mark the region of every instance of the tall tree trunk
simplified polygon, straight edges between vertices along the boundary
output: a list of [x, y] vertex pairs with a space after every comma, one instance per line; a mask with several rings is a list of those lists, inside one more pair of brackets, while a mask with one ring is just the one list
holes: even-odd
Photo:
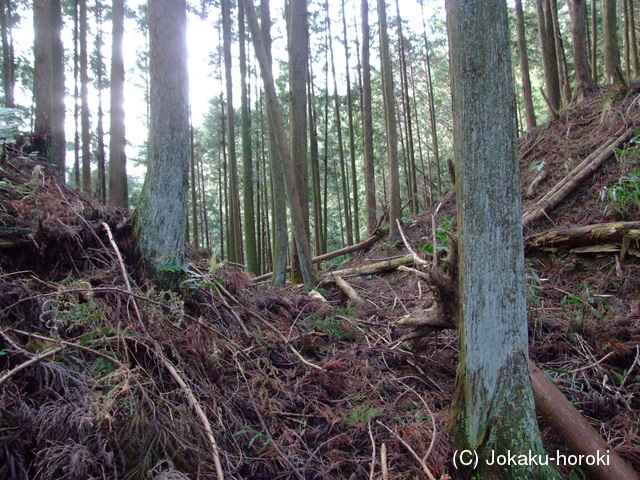
[[333, 93], [337, 135], [340, 166], [340, 176], [342, 191], [344, 214], [344, 222], [347, 240], [348, 245], [352, 245], [354, 241], [349, 194], [348, 179], [348, 175], [345, 162], [344, 148], [343, 144], [340, 100], [338, 93], [334, 57], [333, 43], [331, 29], [331, 22], [329, 12], [329, 4], [326, 0], [325, 5], [327, 27], [329, 43], [329, 49], [331, 61], [331, 69], [333, 80]]
[[123, 52], [124, 14], [124, 0], [113, 0], [112, 9], [112, 50], [111, 61], [110, 134], [109, 185], [109, 205], [128, 208], [128, 187], [126, 165], [126, 155], [125, 151], [126, 143], [124, 100], [124, 82], [125, 78]]
[[73, 32], [74, 52], [73, 56], [74, 64], [74, 184], [75, 188], [80, 189], [81, 187], [80, 149], [80, 128], [79, 124], [80, 116], [80, 103], [79, 80], [79, 7], [78, 2], [74, 2], [74, 27]]
[[365, 201], [366, 207], [367, 229], [369, 236], [373, 234], [377, 226], [376, 197], [373, 144], [372, 104], [371, 83], [370, 52], [369, 9], [368, 0], [361, 0], [362, 36], [362, 113], [363, 135], [363, 156], [365, 183]]
[[9, 33], [12, 10], [11, 4], [11, 0], [2, 0], [0, 7], [0, 23], [3, 58], [3, 87], [5, 98], [5, 108], [11, 108], [15, 107], [14, 80], [12, 75], [14, 68], [12, 55], [13, 47], [11, 42]]
[[151, 125], [149, 150], [150, 160], [144, 187], [134, 217], [134, 227], [140, 247], [155, 279], [160, 288], [175, 288], [181, 275], [180, 268], [184, 261], [186, 220], [188, 215], [189, 119], [187, 56], [186, 37], [186, 5], [184, 0], [166, 0], [162, 2], [150, 2], [148, 12], [150, 40]]
[[238, 4], [240, 63], [241, 95], [241, 125], [243, 168], [243, 197], [244, 219], [244, 242], [246, 254], [246, 263], [248, 271], [254, 274], [258, 274], [258, 265], [255, 220], [253, 182], [253, 160], [251, 152], [251, 129], [249, 109], [249, 101], [247, 87], [247, 73], [246, 42], [244, 13], [242, 4], [244, 0], [239, 0]]
[[347, 109], [348, 115], [349, 137], [350, 165], [351, 171], [350, 175], [351, 181], [353, 230], [355, 243], [360, 243], [359, 207], [358, 188], [355, 148], [355, 138], [353, 114], [353, 101], [349, 67], [349, 53], [347, 33], [347, 29], [344, 0], [341, 0], [341, 7], [343, 30], [343, 39], [345, 51], [345, 71], [347, 91]]
[[603, 36], [604, 48], [605, 74], [606, 82], [611, 84], [617, 81], [620, 70], [620, 63], [618, 42], [617, 29], [616, 6], [616, 0], [603, 0], [602, 4], [603, 12]]
[[438, 197], [442, 195], [441, 169], [439, 151], [439, 144], [437, 134], [437, 126], [435, 112], [435, 101], [434, 96], [429, 48], [429, 44], [426, 33], [426, 24], [423, 5], [423, 0], [420, 1], [422, 14], [423, 32], [423, 38], [425, 46], [425, 68], [427, 72], [427, 80], [429, 111], [431, 136], [434, 159], [434, 164], [436, 172], [436, 177], [437, 193]]
[[258, 22], [253, 2], [243, 2], [250, 27], [257, 58], [259, 63], [266, 94], [267, 108], [273, 113], [270, 118], [274, 121], [272, 125], [276, 134], [276, 142], [280, 156], [285, 167], [287, 192], [291, 211], [291, 216], [294, 235], [298, 251], [298, 255], [305, 284], [311, 286], [315, 284], [315, 272], [313, 266], [308, 233], [304, 223], [304, 216], [303, 207], [295, 173], [294, 163], [291, 157], [285, 130], [282, 113], [276, 94], [275, 85], [271, 68]]
[[[307, 166], [307, 115], [306, 92], [308, 63], [307, 59], [308, 51], [308, 37], [306, 0], [293, 0], [289, 1], [288, 24], [289, 83], [290, 87], [289, 104], [290, 108], [289, 137], [292, 159], [298, 184], [299, 200], [302, 207], [305, 230], [309, 233], [309, 194]], [[303, 273], [295, 241], [292, 247], [291, 277], [292, 283], [301, 283], [303, 279]]]
[[561, 100], [560, 84], [557, 59], [556, 54], [551, 13], [548, 7], [548, 0], [536, 0], [536, 7], [538, 22], [538, 30], [543, 63], [543, 67], [545, 80], [546, 94], [549, 104], [549, 116], [553, 117], [556, 112], [560, 110]]
[[[272, 197], [274, 234], [273, 273], [272, 284], [277, 285], [285, 284], [286, 279], [286, 270], [288, 254], [288, 237], [285, 183], [283, 165], [284, 160], [280, 155], [280, 150], [278, 146], [274, 126], [275, 118], [273, 118], [274, 112], [267, 108], [267, 116], [269, 128], [269, 146], [272, 172], [271, 176], [273, 193]], [[264, 44], [267, 64], [270, 71], [272, 62], [271, 51], [271, 22], [269, 4], [269, 0], [261, 0], [260, 8], [261, 22], [260, 36]]]
[[390, 57], [385, 0], [377, 0], [377, 6], [379, 21], [380, 43], [382, 70], [382, 75], [387, 147], [387, 154], [389, 165], [389, 182], [390, 186], [389, 207], [389, 236], [393, 241], [399, 237], [399, 232], [397, 221], [401, 219], [399, 173], [397, 143], [397, 133], [393, 81]]
[[203, 157], [202, 153], [198, 157], [198, 173], [199, 183], [198, 181], [199, 190], [200, 202], [202, 214], [202, 223], [204, 228], [205, 244], [206, 248], [211, 248], [210, 233], [209, 225], [207, 204], [205, 192], [206, 188], [205, 189], [206, 184], [204, 172]]
[[229, 227], [229, 261], [236, 263], [243, 264], [242, 233], [238, 182], [237, 161], [235, 134], [235, 123], [233, 103], [233, 92], [231, 42], [231, 0], [221, 0], [223, 35], [223, 45], [226, 83], [227, 109], [227, 143], [229, 166], [229, 192], [230, 198]]
[[527, 129], [530, 130], [536, 126], [536, 122], [535, 113], [533, 105], [529, 66], [528, 56], [527, 51], [523, 9], [522, 6], [522, 0], [515, 0], [515, 10], [517, 30], [518, 46], [520, 65], [520, 70], [522, 83]]
[[631, 54], [632, 72], [633, 78], [637, 78], [640, 73], [640, 59], [638, 51], [638, 47], [636, 27], [635, 22], [635, 14], [633, 0], [624, 0], [628, 2], [628, 6], [630, 14], [629, 17], [630, 42], [631, 48]]
[[598, 0], [591, 0], [591, 31], [592, 35], [591, 40], [591, 74], [595, 84], [597, 84], [598, 80], [597, 59], [598, 58], [597, 51], [598, 44], [597, 39], [597, 8], [596, 10]]
[[405, 41], [402, 28], [402, 20], [400, 14], [399, 1], [396, 0], [396, 10], [398, 39], [400, 55], [401, 91], [405, 132], [406, 138], [406, 154], [407, 172], [410, 195], [409, 203], [412, 213], [417, 214], [420, 209], [418, 194], [415, 155], [411, 109], [407, 68], [406, 51]]
[[594, 89], [595, 85], [589, 67], [589, 62], [587, 50], [587, 37], [586, 33], [587, 13], [585, 0], [570, 0], [570, 9], [572, 20], [572, 33], [573, 53], [575, 77], [575, 93], [580, 102]]
[[[453, 403], [452, 420], [459, 447], [478, 452], [477, 469], [468, 468], [465, 477], [491, 479], [549, 479], [560, 478], [551, 468], [532, 465], [499, 465], [490, 461], [494, 452], [530, 452], [544, 454], [538, 429], [529, 374], [523, 242], [521, 220], [520, 182], [516, 145], [515, 96], [509, 52], [510, 37], [507, 25], [507, 6], [503, 0], [446, 0], [453, 101], [454, 155], [458, 166], [456, 182], [458, 223], [460, 244], [459, 283], [461, 317], [460, 356]], [[501, 254], [487, 263], [487, 252], [500, 242]], [[490, 136], [476, 135], [487, 130], [494, 132]], [[483, 181], [491, 176], [492, 182]]]
[[88, 92], [88, 85], [89, 81], [88, 74], [87, 29], [87, 0], [79, 0], [80, 30], [79, 43], [80, 41], [80, 68], [81, 90], [81, 137], [82, 159], [82, 188], [84, 192], [91, 193], [91, 151], [90, 146], [91, 142], [89, 105]]
[[34, 88], [35, 110], [35, 121], [34, 132], [39, 141], [38, 149], [41, 155], [47, 159], [49, 155], [51, 135], [52, 85], [51, 81], [52, 69], [51, 38], [51, 2], [47, 0], [35, 0], [33, 16], [34, 20]]
[[571, 90], [569, 80], [567, 63], [561, 31], [559, 25], [557, 4], [557, 0], [547, 0], [550, 8], [551, 20], [552, 21], [558, 66], [558, 70], [560, 77], [562, 101], [565, 106], [571, 102]]
[[55, 167], [61, 179], [65, 180], [66, 165], [65, 160], [66, 152], [65, 129], [65, 88], [64, 81], [65, 77], [64, 72], [64, 50], [62, 42], [62, 16], [60, 0], [51, 0], [52, 30], [51, 44], [52, 70], [52, 74], [51, 78], [52, 86], [51, 139], [51, 156], [50, 161]]
[[314, 238], [315, 250], [317, 255], [321, 254], [323, 242], [322, 235], [323, 232], [321, 187], [320, 178], [319, 151], [317, 125], [317, 114], [315, 108], [315, 93], [313, 83], [313, 69], [309, 61], [309, 76], [307, 80], [307, 99], [308, 119], [310, 127], [310, 153], [311, 189], [314, 217]]
[[105, 149], [104, 140], [103, 107], [102, 96], [104, 71], [103, 73], [102, 42], [102, 5], [99, 0], [95, 4], [95, 12], [97, 29], [96, 42], [96, 82], [98, 93], [98, 105], [97, 116], [96, 139], [97, 146], [96, 151], [96, 159], [97, 165], [98, 181], [96, 197], [101, 203], [106, 204], [106, 198], [107, 194], [106, 189]]

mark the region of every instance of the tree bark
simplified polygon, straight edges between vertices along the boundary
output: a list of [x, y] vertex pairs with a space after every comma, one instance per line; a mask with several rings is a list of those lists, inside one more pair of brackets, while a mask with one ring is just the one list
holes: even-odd
[[52, 68], [52, 73], [51, 80], [52, 84], [51, 141], [51, 156], [50, 161], [55, 167], [60, 178], [64, 181], [66, 169], [65, 159], [66, 155], [65, 126], [65, 98], [64, 51], [61, 35], [62, 35], [62, 16], [60, 0], [51, 0], [52, 30], [51, 44]]
[[620, 63], [618, 42], [617, 29], [616, 6], [616, 0], [603, 0], [602, 6], [603, 10], [602, 14], [603, 18], [603, 40], [604, 48], [605, 74], [606, 82], [612, 84], [616, 82], [619, 77], [618, 73], [620, 70]]
[[184, 0], [166, 0], [162, 2], [150, 2], [148, 11], [150, 44], [150, 95], [151, 123], [149, 151], [150, 159], [144, 186], [133, 220], [138, 243], [150, 268], [152, 274], [160, 288], [175, 288], [180, 277], [184, 259], [186, 221], [188, 214], [189, 121], [188, 82], [186, 36], [186, 4]]
[[244, 219], [244, 243], [246, 255], [246, 262], [247, 270], [254, 274], [258, 274], [258, 263], [256, 237], [253, 179], [253, 163], [251, 143], [251, 127], [247, 81], [246, 39], [244, 13], [242, 4], [244, 0], [238, 0], [238, 15], [240, 54], [241, 102], [241, 124], [243, 171], [243, 197]]
[[124, 100], [124, 82], [125, 78], [123, 54], [124, 12], [124, 0], [113, 0], [112, 11], [112, 40], [110, 114], [110, 134], [109, 185], [109, 205], [128, 208], [128, 187], [126, 165], [126, 155], [125, 151], [126, 143]]
[[569, 0], [572, 23], [572, 31], [573, 53], [575, 77], [575, 91], [578, 101], [584, 100], [587, 95], [596, 87], [589, 68], [589, 61], [587, 47], [587, 37], [586, 33], [587, 13], [585, 0]]
[[546, 93], [549, 105], [549, 117], [553, 118], [560, 109], [561, 100], [560, 93], [560, 87], [558, 67], [555, 48], [553, 29], [549, 9], [544, 6], [548, 0], [536, 0], [536, 7], [538, 22], [538, 30], [543, 63]]
[[386, 7], [384, 0], [377, 0], [377, 7], [379, 20], [380, 52], [382, 67], [382, 78], [385, 116], [387, 151], [390, 190], [389, 197], [389, 236], [392, 241], [400, 237], [396, 220], [401, 220], [399, 168], [398, 162], [397, 129], [396, 125], [394, 93], [389, 47], [389, 41], [387, 28]]
[[553, 33], [555, 44], [556, 54], [558, 65], [558, 70], [560, 78], [562, 101], [563, 105], [566, 106], [571, 102], [571, 90], [570, 86], [564, 45], [558, 19], [558, 15], [557, 0], [547, 0], [550, 8], [551, 19], [553, 27]]
[[365, 201], [366, 207], [367, 229], [369, 235], [373, 234], [377, 227], [376, 194], [373, 149], [372, 99], [371, 87], [370, 49], [369, 12], [368, 0], [361, 0], [362, 34], [362, 113], [363, 135], [363, 156], [365, 183]]
[[14, 71], [13, 51], [13, 45], [10, 41], [10, 23], [12, 10], [11, 5], [11, 0], [2, 0], [0, 7], [0, 24], [3, 58], [3, 87], [5, 98], [5, 108], [15, 108], [14, 84], [13, 71]]
[[88, 34], [87, 19], [87, 4], [86, 0], [79, 0], [79, 14], [80, 30], [79, 34], [80, 52], [80, 70], [81, 92], [81, 141], [82, 163], [82, 190], [87, 193], [91, 193], [92, 188], [91, 169], [91, 145], [90, 116], [88, 92], [89, 77], [88, 76], [88, 62], [87, 39]]
[[223, 45], [226, 86], [227, 144], [229, 168], [229, 227], [228, 232], [229, 260], [234, 263], [243, 264], [243, 259], [241, 221], [238, 178], [235, 133], [235, 122], [233, 102], [232, 56], [231, 51], [231, 0], [221, 0], [223, 36]]
[[605, 223], [582, 226], [557, 228], [536, 235], [526, 240], [525, 248], [544, 250], [552, 252], [597, 244], [615, 244], [621, 246], [625, 239], [635, 241], [640, 240], [640, 222], [637, 221], [633, 222], [621, 222]]
[[[282, 285], [286, 280], [286, 272], [288, 253], [288, 235], [285, 185], [283, 164], [284, 160], [280, 155], [276, 138], [274, 113], [267, 107], [269, 146], [271, 158], [272, 198], [272, 204], [274, 231], [273, 267], [274, 271], [273, 285]], [[269, 8], [269, 0], [261, 0], [260, 6], [261, 24], [261, 38], [264, 44], [267, 63], [270, 70], [272, 61], [271, 52], [271, 37], [270, 33], [271, 23]]]
[[[560, 478], [551, 468], [533, 465], [501, 466], [487, 462], [493, 452], [543, 452], [536, 419], [528, 366], [528, 347], [521, 216], [520, 181], [516, 142], [515, 95], [510, 61], [506, 3], [500, 0], [447, 0], [446, 5], [450, 52], [453, 106], [454, 154], [457, 165], [457, 215], [459, 228], [460, 357], [452, 410], [452, 424], [460, 448], [475, 450], [480, 458], [476, 470], [468, 469], [466, 478], [500, 479], [515, 478], [545, 479]], [[487, 255], [499, 243], [502, 253], [487, 263]], [[476, 135], [490, 130], [490, 135]]]

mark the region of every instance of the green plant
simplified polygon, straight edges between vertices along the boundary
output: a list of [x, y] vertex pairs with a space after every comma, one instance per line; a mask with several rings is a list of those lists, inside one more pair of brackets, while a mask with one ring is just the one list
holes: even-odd
[[609, 214], [613, 211], [624, 218], [640, 208], [640, 168], [633, 168], [627, 176], [624, 176], [617, 180], [613, 185], [604, 187], [599, 194], [600, 201], [604, 204], [604, 213]]
[[[448, 247], [449, 243], [448, 233], [451, 232], [453, 224], [453, 217], [449, 215], [442, 218], [436, 230], [437, 252], [445, 251]], [[432, 243], [421, 243], [419, 245], [419, 249], [425, 254], [433, 257], [434, 253], [434, 248]]]
[[536, 307], [541, 307], [541, 302], [538, 294], [543, 288], [542, 283], [547, 280], [540, 277], [534, 269], [528, 269], [526, 276], [526, 296], [528, 303], [532, 303], [536, 305]]
[[361, 404], [356, 406], [348, 412], [345, 420], [348, 425], [352, 426], [360, 424], [364, 424], [368, 422], [374, 418], [382, 416], [382, 412], [377, 407], [370, 405], [365, 404]]
[[318, 315], [311, 315], [309, 322], [309, 326], [318, 328], [332, 337], [336, 339], [343, 337], [346, 333], [342, 323], [342, 320], [332, 315], [326, 315], [322, 316]]
[[0, 108], [0, 155], [5, 153], [5, 146], [16, 142], [16, 136], [21, 132], [21, 128], [25, 127], [25, 119], [29, 115], [25, 108]]
[[593, 315], [599, 320], [604, 320], [604, 315], [612, 308], [606, 298], [593, 294], [593, 289], [585, 282], [583, 282], [583, 291], [577, 294], [566, 292], [561, 301], [561, 307], [563, 311], [570, 312], [574, 315], [573, 319], [582, 327], [589, 314]]
[[269, 438], [262, 432], [252, 427], [246, 427], [234, 433], [235, 436], [246, 435], [244, 434], [252, 435], [247, 445], [247, 449], [250, 449], [257, 440], [262, 440], [262, 446], [266, 446], [269, 442]]

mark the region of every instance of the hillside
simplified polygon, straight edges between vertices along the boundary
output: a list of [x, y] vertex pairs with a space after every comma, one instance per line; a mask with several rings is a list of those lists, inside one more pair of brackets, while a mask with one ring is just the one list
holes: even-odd
[[[58, 182], [43, 165], [13, 150], [0, 161], [0, 478], [31, 479], [139, 478], [146, 479], [218, 478], [217, 465], [229, 479], [335, 479], [386, 478], [457, 478], [451, 460], [454, 448], [447, 436], [448, 409], [455, 380], [458, 338], [454, 329], [402, 341], [416, 330], [398, 327], [394, 322], [431, 305], [430, 288], [415, 273], [395, 270], [382, 274], [344, 276], [364, 302], [352, 302], [332, 280], [317, 288], [324, 298], [312, 297], [295, 287], [273, 289], [227, 267], [199, 261], [185, 274], [182, 295], [156, 291], [146, 279], [126, 213], [102, 206]], [[566, 246], [537, 237], [554, 229], [614, 222], [640, 222], [640, 83], [630, 89], [608, 88], [519, 140], [525, 213], [545, 205], [541, 218], [525, 222], [531, 356], [610, 445], [640, 473], [640, 296], [640, 248], [636, 226], [604, 242], [600, 234]], [[427, 211], [404, 222], [408, 242], [427, 260], [436, 224], [439, 251], [454, 233], [455, 195], [450, 191]], [[405, 247], [380, 241], [339, 267], [357, 267], [408, 254]], [[588, 172], [555, 208], [547, 207], [548, 194], [569, 175]], [[566, 448], [544, 420], [540, 423], [547, 449]], [[602, 165], [575, 170], [588, 157], [606, 157]], [[599, 150], [610, 139], [622, 139], [611, 156], [611, 145]], [[583, 478], [566, 467], [561, 471], [566, 478]]]

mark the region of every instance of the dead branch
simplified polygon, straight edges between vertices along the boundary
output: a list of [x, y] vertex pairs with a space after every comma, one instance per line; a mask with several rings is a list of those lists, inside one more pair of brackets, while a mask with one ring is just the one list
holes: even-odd
[[605, 162], [610, 158], [614, 149], [631, 138], [634, 132], [634, 127], [630, 127], [616, 137], [611, 138], [592, 154], [585, 159], [554, 187], [538, 201], [534, 204], [533, 208], [523, 214], [522, 222], [524, 226], [534, 223], [540, 219], [550, 210], [557, 206], [561, 201]]
[[31, 365], [36, 363], [61, 351], [66, 347], [60, 346], [46, 351], [31, 358], [0, 376], [0, 386], [6, 382], [10, 378], [17, 373], [25, 369]]
[[358, 304], [364, 303], [364, 301], [361, 297], [349, 283], [345, 281], [342, 277], [336, 275], [333, 279], [337, 286], [346, 294], [349, 299]]
[[182, 378], [170, 361], [162, 354], [158, 346], [156, 346], [156, 354], [159, 358], [172, 377], [180, 387], [187, 398], [190, 405], [195, 411], [198, 418], [203, 425], [207, 437], [211, 445], [213, 458], [218, 480], [224, 480], [224, 473], [222, 469], [218, 447], [209, 421], [203, 409], [194, 394], [192, 390]]

